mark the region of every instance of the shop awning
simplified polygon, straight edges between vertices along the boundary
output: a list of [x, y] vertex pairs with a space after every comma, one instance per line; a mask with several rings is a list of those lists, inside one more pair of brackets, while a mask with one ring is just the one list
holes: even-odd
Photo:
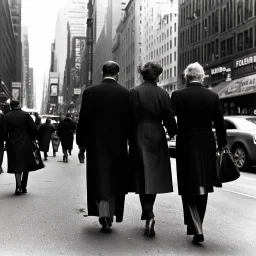
[[245, 95], [249, 94], [256, 93], [256, 74], [255, 74], [248, 76], [234, 80], [230, 82], [224, 82], [220, 84], [212, 89], [214, 91], [219, 94], [220, 99]]

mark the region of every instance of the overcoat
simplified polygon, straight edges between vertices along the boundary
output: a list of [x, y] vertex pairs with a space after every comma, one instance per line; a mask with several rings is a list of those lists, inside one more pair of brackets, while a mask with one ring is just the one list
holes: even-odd
[[127, 142], [129, 134], [129, 91], [112, 79], [104, 79], [100, 84], [91, 86], [84, 90], [83, 95], [76, 136], [76, 140], [78, 145], [86, 148], [87, 178], [87, 194], [88, 214], [91, 216], [98, 216], [98, 209], [96, 203], [97, 195], [102, 194], [116, 197], [120, 196], [122, 199], [115, 208], [116, 221], [119, 222], [123, 220], [124, 199], [127, 192], [127, 187], [128, 183], [127, 178], [128, 174], [127, 163], [128, 161]]
[[23, 111], [19, 108], [13, 108], [9, 113], [5, 115], [7, 132], [8, 136], [6, 143], [7, 147], [8, 167], [8, 173], [12, 173], [29, 172], [33, 157], [32, 152], [32, 139], [35, 139], [37, 134], [37, 128], [32, 118], [28, 113]]
[[169, 94], [154, 82], [146, 81], [140, 85], [135, 87], [130, 90], [130, 102], [132, 106], [133, 129], [133, 136], [131, 141], [129, 150], [131, 162], [131, 168], [134, 172], [135, 186], [135, 193], [152, 194], [172, 192], [173, 191], [170, 159], [164, 126], [165, 126], [171, 139], [176, 133], [177, 128], [175, 119], [172, 113], [171, 102]]
[[49, 151], [49, 147], [51, 139], [51, 134], [54, 133], [55, 130], [52, 124], [48, 123], [43, 123], [45, 124], [40, 125], [38, 129], [38, 133], [39, 149], [40, 151], [47, 152]]
[[214, 92], [204, 87], [198, 82], [188, 83], [186, 88], [179, 90], [173, 92], [171, 98], [172, 102], [172, 106], [174, 113], [177, 117], [178, 129], [176, 141], [176, 154], [177, 174], [179, 195], [203, 194], [209, 192], [213, 192], [214, 178], [216, 171], [216, 145], [214, 135], [212, 131], [212, 124], [214, 124], [216, 130], [218, 146], [220, 148], [226, 144], [226, 130], [220, 101], [218, 95]]
[[6, 127], [6, 123], [4, 114], [1, 111], [0, 114], [0, 150], [3, 150], [4, 146], [4, 141], [6, 141], [7, 136]]
[[65, 117], [59, 124], [57, 131], [57, 133], [60, 138], [61, 143], [62, 145], [62, 149], [65, 150], [72, 150], [73, 148], [74, 133], [76, 129], [75, 124], [70, 117]]

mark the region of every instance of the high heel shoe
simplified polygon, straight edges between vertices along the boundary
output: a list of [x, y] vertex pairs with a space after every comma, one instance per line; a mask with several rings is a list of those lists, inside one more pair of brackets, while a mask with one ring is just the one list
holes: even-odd
[[18, 188], [17, 186], [14, 194], [17, 195], [21, 195], [22, 194], [22, 190], [21, 186], [18, 186]]
[[146, 224], [144, 234], [145, 237], [154, 237], [155, 235], [154, 227], [155, 223], [155, 222], [154, 218], [152, 218], [147, 220], [146, 219]]

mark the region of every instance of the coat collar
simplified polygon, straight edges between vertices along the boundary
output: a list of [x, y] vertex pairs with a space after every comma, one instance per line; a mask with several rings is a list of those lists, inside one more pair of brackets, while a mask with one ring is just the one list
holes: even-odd
[[21, 107], [15, 107], [11, 109], [12, 111], [15, 110], [21, 110]]
[[108, 82], [117, 83], [117, 81], [113, 78], [112, 78], [107, 77], [103, 79], [102, 82]]
[[144, 84], [152, 84], [157, 86], [157, 83], [155, 81], [151, 81], [147, 80], [142, 83]]
[[193, 83], [188, 83], [187, 87], [194, 86], [204, 86], [199, 82], [191, 82]]

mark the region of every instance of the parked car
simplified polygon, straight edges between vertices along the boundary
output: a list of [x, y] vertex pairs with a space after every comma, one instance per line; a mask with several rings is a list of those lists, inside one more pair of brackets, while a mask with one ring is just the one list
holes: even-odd
[[[227, 131], [227, 140], [228, 146], [231, 151], [235, 157], [235, 161], [237, 166], [240, 171], [244, 171], [252, 167], [252, 166], [256, 166], [256, 116], [248, 116], [238, 115], [236, 116], [224, 116], [224, 119]], [[171, 140], [167, 138], [170, 155], [171, 156], [175, 155], [176, 147], [176, 137]], [[215, 129], [213, 129], [214, 135], [215, 133]]]
[[[57, 130], [59, 122], [55, 121], [57, 120], [51, 119], [51, 123], [54, 127], [56, 130]], [[46, 117], [42, 117], [41, 120], [41, 124], [45, 123], [46, 119]]]

